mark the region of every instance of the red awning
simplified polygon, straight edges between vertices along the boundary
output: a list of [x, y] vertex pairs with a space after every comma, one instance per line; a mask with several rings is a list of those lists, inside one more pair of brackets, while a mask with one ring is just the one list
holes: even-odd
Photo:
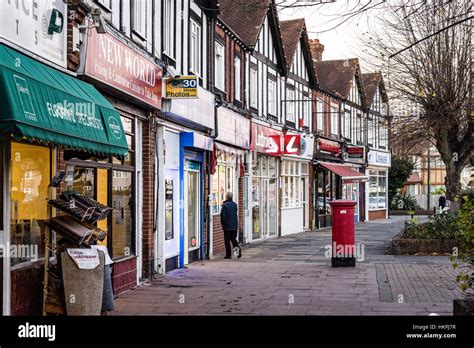
[[363, 182], [368, 181], [368, 177], [363, 174], [358, 172], [350, 167], [345, 165], [323, 162], [320, 161], [317, 163], [334, 173], [342, 178], [342, 182], [345, 183]]

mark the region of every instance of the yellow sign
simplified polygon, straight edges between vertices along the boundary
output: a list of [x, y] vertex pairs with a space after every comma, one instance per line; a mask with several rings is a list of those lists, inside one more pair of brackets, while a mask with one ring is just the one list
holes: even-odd
[[175, 99], [198, 98], [198, 76], [182, 76], [180, 77], [172, 78], [168, 78], [165, 83], [165, 98]]

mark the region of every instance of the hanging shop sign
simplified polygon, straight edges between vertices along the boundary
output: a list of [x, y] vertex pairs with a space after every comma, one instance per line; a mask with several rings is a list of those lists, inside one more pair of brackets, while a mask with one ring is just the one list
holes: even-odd
[[218, 136], [217, 140], [224, 143], [237, 146], [244, 149], [249, 149], [250, 143], [250, 120], [239, 114], [225, 107], [218, 108]]
[[86, 60], [83, 73], [97, 80], [115, 88], [155, 108], [161, 109], [162, 95], [162, 68], [139, 52], [131, 48], [110, 34], [99, 34], [94, 30], [90, 30], [86, 47]]
[[344, 155], [344, 160], [349, 161], [353, 161], [364, 162], [365, 160], [365, 149], [364, 147], [356, 146], [347, 146]]
[[323, 154], [328, 155], [335, 157], [339, 157], [341, 153], [341, 144], [335, 141], [333, 141], [325, 139], [320, 138], [319, 140], [318, 138], [318, 150], [319, 154]]
[[43, 1], [37, 0], [21, 1], [18, 0], [14, 1], [0, 1], [0, 40], [4, 39], [12, 43], [25, 49], [38, 56], [62, 67], [66, 67], [67, 63], [67, 32], [66, 28], [67, 14], [67, 6], [65, 1]]
[[370, 150], [368, 153], [368, 164], [371, 165], [385, 167], [390, 167], [391, 165], [391, 154], [387, 152], [385, 152], [374, 150]]
[[252, 122], [251, 127], [251, 139], [250, 150], [274, 156], [281, 156], [281, 144], [280, 139], [284, 134], [280, 131], [264, 126]]
[[166, 79], [165, 84], [165, 93], [164, 97], [168, 99], [181, 99], [198, 98], [198, 86], [199, 84], [197, 76], [193, 75], [194, 76], [183, 76], [174, 78], [170, 78]]

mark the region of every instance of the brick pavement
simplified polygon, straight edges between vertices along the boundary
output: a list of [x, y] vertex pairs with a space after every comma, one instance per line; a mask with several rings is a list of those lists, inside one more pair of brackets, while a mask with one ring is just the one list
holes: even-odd
[[391, 237], [400, 231], [404, 217], [395, 217], [388, 221], [372, 222], [356, 225], [356, 242], [365, 244], [365, 260], [357, 263], [356, 268], [331, 268], [329, 259], [324, 256], [324, 246], [331, 243], [331, 230], [307, 232], [254, 244], [244, 247], [242, 259], [224, 260], [220, 256], [212, 260], [197, 262], [184, 269], [173, 271], [124, 295], [117, 299], [115, 315], [283, 315], [427, 315], [433, 312], [442, 315], [452, 315], [452, 299], [463, 297], [455, 282], [455, 272], [450, 265], [449, 258], [444, 256], [394, 256], [385, 254]]

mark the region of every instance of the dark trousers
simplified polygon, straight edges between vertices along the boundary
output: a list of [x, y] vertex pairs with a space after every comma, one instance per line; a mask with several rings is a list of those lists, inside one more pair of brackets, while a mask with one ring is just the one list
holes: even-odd
[[239, 247], [239, 244], [237, 240], [237, 231], [224, 231], [224, 240], [226, 251], [226, 255], [227, 257], [231, 257], [232, 252], [231, 243], [234, 248], [237, 247]]

